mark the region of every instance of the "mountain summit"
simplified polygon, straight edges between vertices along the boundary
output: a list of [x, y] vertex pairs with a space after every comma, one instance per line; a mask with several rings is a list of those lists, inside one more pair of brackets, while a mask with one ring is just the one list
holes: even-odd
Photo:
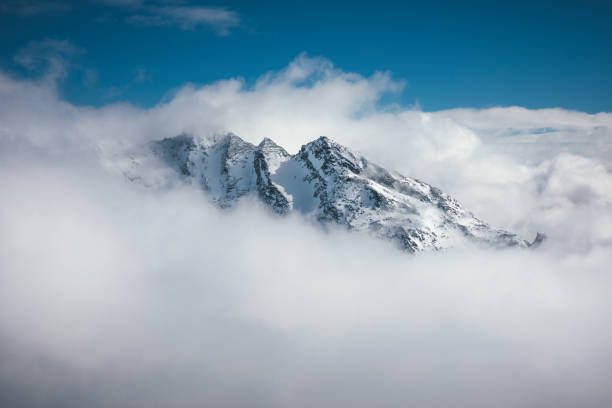
[[343, 226], [350, 230], [367, 232], [377, 237], [393, 241], [402, 249], [412, 253], [430, 249], [442, 249], [454, 246], [464, 240], [495, 247], [526, 247], [539, 244], [544, 237], [540, 234], [532, 244], [506, 231], [493, 229], [459, 204], [455, 199], [438, 189], [425, 183], [382, 168], [356, 153], [323, 136], [301, 147], [297, 154], [291, 155], [270, 139], [266, 138], [256, 146], [231, 133], [211, 141], [198, 141], [185, 134], [150, 143], [140, 156], [132, 155], [132, 168], [125, 174], [132, 180], [141, 178], [137, 175], [144, 161], [170, 169], [184, 182], [197, 183], [220, 208], [229, 208], [246, 196], [256, 196], [273, 211], [282, 215], [295, 211], [321, 224]]

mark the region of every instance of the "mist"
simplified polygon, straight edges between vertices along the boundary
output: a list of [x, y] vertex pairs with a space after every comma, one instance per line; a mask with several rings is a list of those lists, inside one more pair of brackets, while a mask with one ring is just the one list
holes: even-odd
[[[265, 74], [250, 88], [239, 78], [179, 89], [153, 109], [142, 109], [123, 102], [98, 108], [71, 105], [60, 97], [53, 80], [23, 81], [0, 74], [0, 318], [0, 398], [5, 406], [22, 407], [260, 406], [271, 407], [349, 406], [604, 407], [612, 402], [612, 331], [609, 324], [611, 290], [612, 234], [611, 114], [592, 115], [556, 109], [533, 111], [517, 107], [433, 112], [381, 103], [381, 96], [401, 90], [405, 84], [384, 72], [368, 78], [339, 70], [328, 60], [300, 55], [283, 70]], [[122, 177], [122, 151], [145, 142], [186, 132], [205, 138], [229, 130], [254, 143], [268, 136], [292, 152], [322, 133], [381, 164], [444, 189], [493, 226], [509, 229], [528, 239], [539, 230], [549, 237], [538, 250], [490, 250], [462, 248], [410, 256], [385, 243], [341, 230], [324, 231], [296, 216], [275, 217], [255, 200], [244, 200], [238, 207], [224, 212], [211, 205], [203, 192], [190, 185], [148, 189]]]

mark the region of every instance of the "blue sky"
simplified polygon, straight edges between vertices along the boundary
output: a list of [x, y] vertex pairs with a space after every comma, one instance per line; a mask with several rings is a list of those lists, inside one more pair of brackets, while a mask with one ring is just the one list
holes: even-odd
[[61, 95], [72, 103], [98, 106], [124, 100], [143, 107], [153, 106], [186, 81], [201, 84], [231, 77], [243, 77], [249, 84], [266, 72], [280, 69], [302, 52], [327, 58], [343, 70], [368, 76], [379, 70], [390, 71], [394, 78], [406, 80], [404, 92], [392, 98], [404, 105], [418, 105], [428, 111], [460, 107], [523, 106], [529, 108], [559, 107], [593, 113], [612, 110], [612, 24], [612, 3], [605, 1], [557, 2], [430, 2], [398, 4], [394, 2], [327, 2], [307, 1], [209, 2], [129, 0], [101, 0], [89, 2], [6, 0], [0, 6], [0, 68], [16, 77], [37, 78], [49, 70], [48, 61], [54, 61], [66, 71], [57, 74]]

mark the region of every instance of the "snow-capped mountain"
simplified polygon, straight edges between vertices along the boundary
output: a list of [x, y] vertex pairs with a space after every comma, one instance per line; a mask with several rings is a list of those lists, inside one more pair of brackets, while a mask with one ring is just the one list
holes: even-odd
[[131, 155], [131, 169], [125, 173], [132, 180], [143, 180], [139, 175], [145, 165], [170, 169], [184, 182], [199, 184], [220, 208], [232, 207], [244, 196], [255, 195], [273, 211], [282, 215], [295, 211], [323, 225], [340, 225], [350, 230], [367, 232], [377, 237], [393, 241], [402, 249], [410, 252], [451, 247], [466, 239], [482, 244], [498, 247], [527, 247], [538, 243], [544, 238], [539, 234], [532, 244], [506, 231], [493, 229], [464, 208], [453, 198], [436, 188], [425, 183], [385, 169], [325, 137], [321, 137], [303, 146], [297, 154], [291, 155], [267, 137], [256, 146], [231, 133], [210, 141], [199, 141], [185, 134], [148, 144], [144, 153]]

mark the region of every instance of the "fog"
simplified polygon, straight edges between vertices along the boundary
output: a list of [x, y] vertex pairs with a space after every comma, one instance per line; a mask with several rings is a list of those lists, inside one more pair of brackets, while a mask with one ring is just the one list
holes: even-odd
[[[99, 108], [73, 106], [58, 95], [57, 80], [22, 81], [0, 73], [0, 398], [4, 407], [202, 407], [420, 406], [425, 407], [603, 407], [612, 404], [612, 330], [609, 324], [612, 293], [612, 181], [610, 157], [612, 116], [551, 109], [534, 111], [516, 107], [432, 112], [382, 102], [383, 96], [407, 86], [387, 72], [365, 77], [339, 70], [328, 60], [301, 55], [284, 69], [264, 75], [252, 87], [237, 78], [204, 85], [185, 85], [152, 109], [142, 109], [123, 102]], [[292, 152], [322, 133], [384, 165], [443, 188], [493, 226], [509, 229], [528, 239], [539, 230], [549, 237], [538, 250], [487, 251], [467, 248], [410, 256], [385, 243], [339, 230], [323, 231], [297, 217], [276, 217], [251, 199], [226, 212], [212, 207], [202, 192], [192, 186], [152, 189], [128, 182], [121, 174], [121, 151], [149, 140], [175, 135], [185, 131], [202, 138], [229, 130], [254, 143], [268, 136]]]

